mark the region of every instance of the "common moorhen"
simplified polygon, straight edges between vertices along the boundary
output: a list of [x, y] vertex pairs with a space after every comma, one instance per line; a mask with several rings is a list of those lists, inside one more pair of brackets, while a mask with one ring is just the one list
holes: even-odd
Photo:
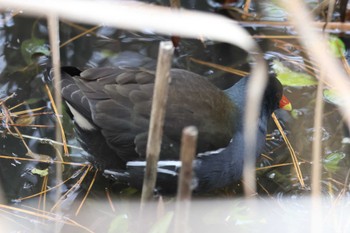
[[[92, 162], [101, 169], [113, 169], [124, 172], [115, 173], [130, 178], [129, 182], [137, 186], [141, 186], [142, 178], [145, 165], [145, 159], [148, 129], [155, 72], [144, 68], [126, 67], [121, 66], [112, 68], [93, 68], [81, 71], [73, 67], [62, 67], [62, 94], [70, 109], [82, 147], [93, 156]], [[199, 132], [196, 158], [194, 162], [195, 191], [204, 192], [225, 186], [240, 178], [242, 173], [244, 149], [243, 134], [243, 117], [245, 105], [247, 78], [243, 78], [233, 86], [223, 91], [212, 84], [206, 78], [194, 73], [180, 69], [171, 69], [171, 79], [164, 126], [158, 174], [157, 186], [161, 189], [177, 189], [173, 182], [181, 165], [179, 161], [179, 146], [182, 129], [187, 126], [192, 125], [196, 126]], [[264, 144], [267, 128], [267, 122], [272, 112], [278, 108], [282, 95], [283, 90], [281, 84], [275, 77], [271, 76], [265, 92], [260, 115], [256, 155], [259, 155]]]

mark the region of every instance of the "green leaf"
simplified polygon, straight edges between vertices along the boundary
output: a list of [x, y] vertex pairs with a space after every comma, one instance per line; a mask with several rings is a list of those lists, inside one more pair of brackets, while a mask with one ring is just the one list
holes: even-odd
[[274, 60], [273, 65], [272, 67], [277, 75], [277, 78], [281, 83], [284, 86], [302, 87], [307, 86], [313, 86], [317, 84], [317, 80], [312, 76], [304, 73], [299, 72], [295, 72], [284, 66], [280, 61]]
[[113, 221], [112, 221], [108, 230], [108, 233], [117, 233], [115, 232], [121, 233], [125, 233], [129, 232], [129, 224], [127, 215], [123, 214], [115, 217]]
[[326, 156], [326, 157], [323, 162], [324, 162], [324, 168], [330, 172], [336, 172], [339, 168], [339, 162], [343, 159], [345, 158], [346, 154], [342, 152], [335, 152]]
[[342, 106], [344, 104], [344, 100], [343, 99], [335, 90], [331, 89], [327, 89], [323, 90], [323, 95], [326, 101], [333, 104], [340, 106]]
[[36, 38], [32, 38], [22, 42], [21, 47], [21, 52], [24, 59], [28, 65], [33, 63], [34, 61], [33, 57], [34, 58], [37, 55], [41, 55], [48, 56], [50, 55], [50, 51], [48, 46], [45, 42], [45, 40]]
[[342, 40], [335, 36], [330, 36], [328, 41], [329, 45], [330, 48], [333, 55], [338, 58], [343, 57], [346, 51], [346, 48], [344, 42]]
[[31, 170], [32, 174], [40, 175], [38, 176], [44, 177], [48, 175], [48, 168], [44, 169], [45, 170], [34, 168]]
[[165, 233], [169, 232], [169, 227], [173, 217], [174, 213], [172, 212], [167, 212], [162, 218], [153, 225], [150, 231], [150, 233]]

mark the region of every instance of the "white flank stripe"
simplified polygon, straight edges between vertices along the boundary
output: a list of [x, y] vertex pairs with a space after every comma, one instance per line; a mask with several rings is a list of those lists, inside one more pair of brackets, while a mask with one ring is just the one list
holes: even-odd
[[159, 169], [158, 167], [157, 172], [165, 174], [168, 174], [173, 176], [177, 176], [179, 174], [176, 172], [171, 170], [160, 168]]
[[[176, 168], [180, 168], [181, 166], [181, 161], [171, 161], [165, 160], [167, 161], [158, 161], [158, 167], [171, 166], [175, 166]], [[129, 161], [131, 162], [127, 162], [127, 166], [141, 166], [145, 167], [146, 165], [146, 161]]]

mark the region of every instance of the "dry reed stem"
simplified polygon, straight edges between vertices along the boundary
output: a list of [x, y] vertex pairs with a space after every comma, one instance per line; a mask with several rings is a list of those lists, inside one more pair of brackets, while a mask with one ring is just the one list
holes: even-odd
[[246, 0], [244, 6], [244, 10], [243, 8], [244, 14], [242, 16], [243, 19], [249, 18], [247, 17], [249, 14], [249, 9], [251, 2], [251, 0]]
[[26, 104], [25, 100], [24, 102], [22, 102], [10, 108], [7, 108], [11, 111], [25, 104]]
[[318, 3], [311, 11], [312, 14], [317, 15], [322, 14], [323, 11], [329, 6], [330, 0], [322, 0], [324, 1], [319, 1], [319, 5]]
[[181, 168], [178, 182], [177, 201], [178, 203], [182, 201], [189, 201], [191, 198], [192, 188], [191, 190], [192, 184], [192, 164], [196, 154], [197, 139], [198, 135], [198, 131], [196, 127], [192, 126], [187, 126], [189, 127], [184, 128], [182, 134], [180, 154], [181, 164]]
[[[55, 94], [53, 99], [50, 89], [46, 83], [45, 88], [49, 97], [50, 101], [56, 117], [56, 124], [55, 137], [56, 141], [63, 141], [63, 150], [65, 155], [69, 157], [69, 150], [68, 152], [67, 142], [61, 120], [62, 110], [61, 82], [60, 61], [59, 40], [59, 20], [57, 14], [47, 14], [47, 20], [49, 32], [49, 37], [51, 50], [52, 64], [54, 77], [53, 82], [56, 89]], [[62, 183], [62, 179], [63, 165], [56, 163], [56, 183]], [[62, 153], [62, 148], [53, 147], [56, 151], [56, 158], [60, 158], [63, 162]], [[62, 187], [58, 186], [56, 190], [56, 200], [62, 200], [60, 199], [62, 192]], [[56, 221], [55, 226], [55, 232], [60, 232], [60, 226]], [[55, 210], [57, 214], [61, 212], [60, 208], [57, 204], [57, 208]]]
[[[51, 139], [45, 138], [41, 138], [27, 135], [21, 134], [23, 138], [31, 139], [39, 141], [44, 144], [50, 144], [55, 145], [64, 146], [64, 144], [60, 142], [55, 141]], [[4, 133], [12, 135], [12, 136], [19, 137], [19, 135], [15, 133], [11, 134], [5, 130], [0, 130], [0, 134], [4, 134]], [[71, 145], [67, 145], [68, 148], [76, 149], [80, 150], [84, 150], [80, 147]], [[69, 163], [68, 161], [67, 163]]]
[[[243, 177], [244, 191], [245, 197], [250, 198], [256, 196], [256, 170], [255, 172], [256, 164], [256, 156], [257, 134], [258, 127], [259, 111], [258, 111], [261, 107], [263, 93], [267, 84], [268, 79], [267, 74], [267, 67], [263, 65], [258, 69], [264, 76], [259, 76], [253, 69], [250, 75], [247, 86], [246, 103], [246, 110], [243, 117], [243, 124], [244, 152]], [[256, 64], [260, 63], [264, 63], [264, 61], [261, 61], [259, 57]]]
[[[69, 21], [62, 19], [60, 19], [60, 22], [65, 24], [71, 27], [79, 30], [83, 32], [89, 30], [91, 29], [82, 26], [78, 24], [73, 23]], [[93, 32], [90, 32], [92, 36], [93, 34], [96, 38], [98, 36], [97, 34], [92, 31]]]
[[[26, 124], [9, 124], [7, 125], [11, 126], [15, 127], [13, 126], [20, 127], [26, 127], [41, 128], [52, 128], [55, 126], [51, 125], [36, 125], [28, 124], [30, 125]], [[10, 134], [13, 135], [15, 134]]]
[[111, 198], [109, 189], [106, 187], [105, 189], [106, 195], [109, 205], [111, 208], [112, 212], [116, 213], [115, 212], [115, 208], [113, 202]]
[[[317, 88], [316, 101], [315, 105], [314, 128], [312, 148], [312, 163], [311, 182], [312, 208], [311, 228], [311, 232], [316, 233], [321, 232], [322, 229], [319, 223], [322, 219], [322, 215], [321, 206], [322, 204], [320, 199], [322, 192], [321, 180], [322, 178], [322, 168], [321, 164], [322, 160], [322, 128], [323, 104], [323, 91], [324, 85], [323, 81], [326, 73], [325, 68], [321, 66], [320, 71], [318, 75], [319, 82]], [[327, 23], [330, 22], [333, 15], [335, 0], [330, 0], [328, 6]], [[325, 39], [329, 35], [325, 34]], [[329, 189], [330, 193], [333, 192]]]
[[327, 25], [327, 24], [331, 22], [332, 20], [333, 15], [336, 2], [335, 4], [335, 0], [329, 0], [328, 5], [328, 10], [327, 14], [326, 23], [324, 27], [324, 29]]
[[324, 74], [321, 69], [321, 73], [318, 76], [319, 81], [317, 88], [316, 100], [315, 109], [314, 124], [313, 128], [314, 128], [312, 148], [312, 180], [311, 184], [312, 192], [312, 196], [318, 199], [321, 195], [321, 174], [322, 168], [321, 164], [322, 158], [322, 127], [323, 105], [323, 93], [324, 83], [322, 82]]
[[74, 226], [82, 229], [88, 232], [93, 233], [95, 233], [86, 227], [68, 218], [67, 217], [63, 218], [60, 216], [55, 216], [57, 215], [51, 216], [50, 217], [49, 212], [47, 212], [39, 211], [43, 213], [40, 213], [36, 212], [22, 209], [6, 205], [4, 205], [0, 204], [0, 208], [3, 209], [9, 210], [21, 213], [26, 214], [48, 220], [62, 223]]
[[192, 165], [196, 154], [196, 150], [198, 133], [197, 127], [192, 126], [184, 128], [182, 134], [180, 155], [181, 161], [181, 168], [179, 177], [178, 182], [178, 186], [176, 202], [175, 219], [175, 223], [174, 233], [180, 233], [187, 232], [190, 207], [190, 203], [192, 191], [192, 177], [193, 169]]
[[17, 118], [24, 118], [29, 117], [40, 116], [47, 115], [51, 115], [54, 113], [52, 112], [44, 112], [36, 113], [32, 113], [29, 111], [28, 110], [28, 114], [24, 113], [20, 115], [19, 116], [17, 112], [15, 112], [11, 113], [18, 116], [14, 116]]
[[[12, 114], [16, 116], [19, 115], [27, 114], [28, 113], [40, 111], [46, 108], [44, 105], [43, 107], [39, 107], [34, 109], [30, 109], [21, 111], [14, 112], [10, 115], [12, 115]], [[21, 104], [17, 105], [11, 108], [7, 108], [11, 111], [15, 108], [16, 108]]]
[[0, 105], [4, 104], [6, 101], [10, 99], [15, 97], [16, 95], [16, 93], [12, 93], [11, 95], [6, 97], [2, 99], [0, 99]]
[[84, 31], [76, 36], [75, 36], [61, 44], [60, 47], [61, 48], [74, 41], [80, 38], [85, 35], [94, 31], [100, 27], [102, 26], [99, 25], [97, 26], [96, 26], [86, 30], [87, 31]]
[[96, 180], [96, 176], [97, 176], [98, 171], [97, 168], [95, 172], [92, 180], [85, 195], [84, 196], [84, 197], [75, 213], [75, 217], [76, 216], [79, 214], [82, 207], [86, 200], [88, 195], [89, 195], [91, 189]]
[[[51, 104], [55, 114], [57, 123], [56, 126], [60, 131], [60, 134], [58, 134], [62, 137], [62, 141], [65, 155], [68, 156], [69, 156], [69, 150], [68, 152], [67, 142], [62, 124], [60, 115], [61, 117], [62, 110], [59, 111], [56, 105], [55, 101], [47, 84], [45, 84], [46, 91], [50, 100]], [[59, 92], [61, 91], [57, 91], [55, 92]], [[57, 139], [57, 135], [56, 133], [56, 137]], [[55, 141], [59, 141], [61, 140], [57, 140]], [[61, 104], [60, 107], [61, 109]]]
[[77, 163], [72, 162], [58, 161], [51, 160], [47, 155], [43, 155], [40, 157], [44, 157], [47, 156], [48, 158], [49, 159], [44, 159], [28, 158], [24, 158], [12, 156], [4, 155], [0, 155], [0, 159], [8, 159], [15, 160], [28, 161], [44, 163], [50, 163], [64, 164], [74, 166], [79, 166], [83, 167], [88, 166], [87, 164]]
[[43, 204], [42, 209], [44, 211], [46, 211], [46, 199], [47, 189], [48, 179], [48, 175], [44, 176], [42, 184], [41, 191], [39, 196], [38, 205], [38, 209], [42, 208], [41, 207], [41, 203]]
[[71, 192], [77, 188], [78, 188], [85, 178], [88, 173], [92, 168], [90, 165], [88, 165], [82, 176], [80, 178], [69, 190], [63, 194], [51, 209], [50, 212], [53, 212], [61, 203]]
[[[17, 134], [20, 139], [25, 147], [27, 151], [26, 155], [33, 158], [38, 158], [38, 154], [33, 153], [25, 141], [22, 135], [16, 126], [13, 126], [13, 127]], [[4, 113], [5, 111], [6, 119], [6, 124], [8, 125], [7, 121], [8, 123], [9, 121], [12, 125], [16, 125], [15, 124], [13, 120], [10, 116], [10, 113], [9, 113], [7, 108], [3, 102], [2, 105], [1, 103]], [[13, 135], [12, 131], [8, 128], [7, 127], [8, 132], [12, 135]]]
[[[290, 162], [292, 163], [283, 163], [271, 165], [266, 166], [262, 167], [260, 167], [256, 168], [256, 171], [264, 170], [273, 168], [282, 167], [294, 165], [295, 166], [294, 162]], [[303, 164], [308, 162], [298, 162], [298, 164]]]
[[285, 142], [290, 152], [293, 163], [297, 176], [297, 177], [302, 188], [305, 188], [305, 185], [302, 173], [300, 167], [300, 162], [299, 162], [294, 150], [288, 139], [285, 134], [282, 127], [279, 122], [275, 114], [273, 112], [272, 116], [272, 120], [273, 119]]
[[220, 70], [230, 73], [235, 74], [241, 76], [245, 76], [249, 74], [248, 72], [243, 71], [239, 70], [229, 67], [221, 65], [215, 64], [216, 63], [207, 62], [194, 58], [192, 58], [191, 56], [190, 61], [196, 62], [195, 63], [203, 65]]
[[148, 136], [146, 158], [147, 163], [143, 183], [141, 201], [141, 209], [145, 202], [152, 199], [157, 177], [157, 167], [161, 145], [167, 98], [168, 98], [168, 92], [170, 80], [170, 72], [172, 61], [172, 57], [174, 49], [173, 45], [171, 41], [167, 41], [165, 42], [161, 42], [159, 48], [158, 60], [155, 80], [154, 89], [152, 100], [152, 106], [151, 113]]
[[[70, 180], [71, 179], [75, 177], [76, 171], [73, 175], [60, 183], [56, 185], [45, 190], [38, 193], [33, 194], [29, 196], [24, 197], [16, 199], [16, 201], [22, 201], [28, 199], [35, 198], [33, 197], [39, 196], [45, 194], [50, 191], [64, 184]], [[76, 172], [78, 172], [85, 168], [86, 167], [83, 167], [81, 168]], [[47, 177], [46, 175], [45, 177]]]

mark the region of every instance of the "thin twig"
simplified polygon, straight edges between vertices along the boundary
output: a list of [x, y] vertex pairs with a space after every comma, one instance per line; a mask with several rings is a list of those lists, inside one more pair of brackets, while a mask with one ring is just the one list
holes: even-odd
[[244, 76], [248, 75], [248, 72], [243, 71], [239, 70], [229, 67], [212, 63], [203, 61], [195, 58], [190, 58], [190, 61], [192, 61], [198, 64], [204, 65], [210, 67], [224, 71], [230, 73], [235, 74], [240, 76]]
[[79, 187], [85, 178], [88, 173], [92, 168], [89, 164], [87, 167], [86, 165], [86, 169], [83, 174], [75, 184], [63, 195], [59, 198], [59, 199], [51, 209], [50, 212], [53, 212], [66, 198], [70, 193]]
[[87, 31], [84, 31], [76, 36], [75, 36], [72, 38], [71, 38], [65, 42], [60, 45], [60, 49], [61, 48], [74, 41], [80, 38], [85, 35], [90, 33], [101, 27], [102, 26], [98, 25], [94, 27], [86, 30]]
[[92, 187], [95, 182], [97, 174], [98, 174], [98, 170], [96, 168], [96, 170], [93, 177], [92, 181], [91, 181], [87, 191], [85, 195], [84, 196], [84, 197], [75, 213], [75, 216], [77, 216], [80, 212], [81, 209], [87, 198], [87, 197], [89, 194]]
[[59, 216], [53, 216], [53, 217], [49, 215], [45, 212], [46, 213], [40, 213], [26, 210], [10, 206], [0, 204], [0, 209], [5, 209], [15, 211], [20, 213], [27, 214], [32, 216], [36, 216], [46, 220], [55, 221], [66, 224], [72, 225], [80, 228], [83, 229], [88, 232], [93, 233], [93, 231], [82, 225], [81, 225], [74, 221], [68, 218], [67, 217], [63, 218]]
[[[46, 138], [42, 138], [26, 135], [22, 134], [20, 135], [24, 138], [30, 139], [37, 140], [42, 143], [44, 144], [48, 144], [64, 146], [64, 144], [60, 142], [58, 142], [54, 140]], [[19, 134], [15, 133], [11, 134], [7, 131], [5, 130], [0, 130], [0, 134], [5, 134], [3, 133], [9, 134], [13, 136], [19, 137]], [[84, 150], [80, 147], [71, 145], [67, 145], [68, 148], [76, 149], [80, 150]]]
[[25, 158], [10, 156], [4, 155], [0, 155], [0, 159], [11, 159], [15, 160], [28, 161], [44, 163], [51, 163], [64, 164], [74, 166], [80, 166], [84, 167], [88, 165], [89, 164], [83, 163], [79, 163], [69, 162], [59, 161], [51, 160], [49, 156], [45, 155], [38, 156], [41, 157], [47, 157], [48, 159], [30, 158]]
[[[14, 129], [25, 147], [27, 151], [26, 155], [29, 156], [33, 158], [38, 158], [37, 154], [33, 153], [32, 151], [27, 144], [24, 139], [22, 135], [16, 126], [13, 126]], [[7, 108], [3, 102], [2, 104], [3, 110], [7, 116], [6, 119], [6, 121], [10, 122], [13, 125], [15, 124], [12, 118], [11, 119], [10, 114], [7, 109]], [[12, 134], [13, 134], [8, 127], [7, 129], [11, 135]]]
[[76, 172], [68, 178], [60, 183], [54, 186], [47, 189], [41, 191], [41, 192], [33, 194], [29, 196], [24, 197], [16, 199], [16, 201], [22, 201], [28, 199], [35, 198], [33, 197], [39, 196], [43, 194], [45, 194], [50, 191], [64, 184], [68, 181], [76, 177], [76, 173], [80, 171], [86, 167], [88, 167], [88, 165], [85, 166], [81, 168]]

